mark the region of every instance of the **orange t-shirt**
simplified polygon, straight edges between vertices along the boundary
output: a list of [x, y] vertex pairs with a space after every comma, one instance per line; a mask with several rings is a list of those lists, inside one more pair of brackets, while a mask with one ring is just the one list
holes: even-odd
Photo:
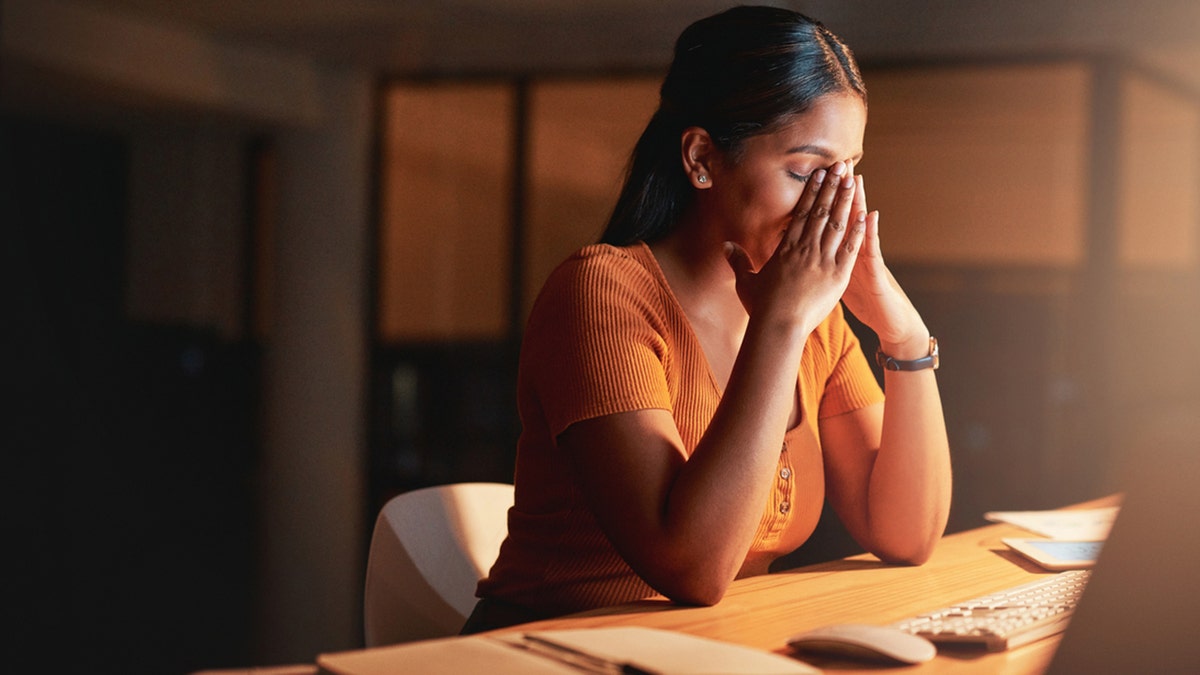
[[[551, 616], [640, 599], [656, 592], [623, 561], [586, 506], [556, 439], [572, 423], [619, 412], [657, 408], [671, 411], [688, 454], [695, 449], [717, 408], [721, 396], [699, 342], [648, 246], [639, 243], [626, 247], [591, 245], [571, 256], [551, 274], [533, 308], [522, 345], [516, 397], [523, 428], [518, 445], [515, 478], [515, 503], [508, 515], [508, 536], [488, 577], [480, 582], [476, 594], [525, 607], [540, 615]], [[798, 377], [803, 412], [801, 424], [787, 432], [770, 496], [742, 570], [763, 570], [775, 558], [797, 549], [814, 530], [824, 501], [823, 457], [815, 419], [839, 415], [880, 401], [884, 397], [839, 306], [808, 338]]]

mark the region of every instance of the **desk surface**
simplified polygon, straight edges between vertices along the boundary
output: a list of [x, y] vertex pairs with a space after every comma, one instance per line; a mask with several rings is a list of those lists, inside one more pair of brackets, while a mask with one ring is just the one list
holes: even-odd
[[[560, 618], [519, 625], [494, 633], [608, 626], [643, 626], [677, 631], [740, 644], [791, 656], [785, 640], [793, 634], [834, 623], [892, 623], [919, 613], [1044, 577], [1049, 573], [1010, 552], [1000, 539], [1029, 534], [1011, 525], [996, 524], [943, 537], [929, 562], [919, 567], [887, 565], [867, 555], [734, 581], [721, 603], [711, 607], [681, 607], [659, 597]], [[942, 650], [933, 661], [913, 667], [894, 668], [806, 656], [804, 660], [832, 674], [877, 673], [891, 671], [922, 675], [952, 673], [1021, 675], [1043, 673], [1060, 641], [1058, 635], [1004, 652], [989, 653], [975, 650]], [[273, 668], [208, 671], [207, 675], [316, 675], [312, 665]], [[1110, 506], [1119, 502], [1113, 497], [1078, 505], [1082, 507]]]
[[[556, 619], [520, 625], [500, 632], [612, 626], [644, 626], [677, 631], [741, 644], [782, 654], [792, 654], [785, 641], [792, 635], [818, 626], [839, 623], [889, 624], [925, 611], [1044, 577], [1050, 574], [1010, 552], [1000, 538], [1029, 534], [1013, 526], [998, 524], [945, 536], [929, 561], [920, 567], [886, 565], [868, 554], [734, 582], [721, 602], [711, 607], [680, 607], [664, 599], [650, 599]], [[1060, 638], [1052, 637], [1004, 652], [992, 653], [970, 650], [943, 650], [932, 662], [902, 670], [906, 673], [1041, 673], [1046, 669]], [[807, 657], [803, 660], [837, 673], [880, 672], [879, 666], [866, 667], [851, 661]], [[1113, 505], [1114, 498], [1079, 505], [1087, 507]]]

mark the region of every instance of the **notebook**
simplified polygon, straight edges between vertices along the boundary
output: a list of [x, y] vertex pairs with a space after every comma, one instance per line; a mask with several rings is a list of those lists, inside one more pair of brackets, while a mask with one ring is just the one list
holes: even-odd
[[1049, 669], [1049, 673], [1159, 673], [1196, 672], [1200, 665], [1200, 402], [1160, 414], [1139, 435], [1119, 462], [1124, 501], [1082, 598]]
[[391, 675], [402, 672], [433, 674], [486, 673], [490, 675], [577, 675], [581, 672], [609, 672], [637, 675], [649, 673], [656, 675], [819, 675], [819, 670], [797, 659], [748, 647], [671, 631], [640, 627], [611, 627], [455, 637], [371, 649], [320, 655], [317, 660], [319, 672], [325, 675]]

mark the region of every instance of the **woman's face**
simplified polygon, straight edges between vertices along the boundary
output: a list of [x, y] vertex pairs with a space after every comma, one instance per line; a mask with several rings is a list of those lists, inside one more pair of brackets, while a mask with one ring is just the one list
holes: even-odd
[[863, 156], [863, 142], [867, 112], [862, 99], [855, 94], [839, 93], [822, 96], [805, 114], [797, 116], [776, 132], [754, 136], [743, 142], [742, 152], [736, 157], [721, 154], [712, 167], [712, 186], [705, 198], [706, 216], [716, 217], [725, 239], [737, 242], [748, 252], [756, 266], [760, 266], [771, 256], [789, 223], [809, 176], [818, 169], [826, 169], [838, 161], [853, 160], [856, 164]]

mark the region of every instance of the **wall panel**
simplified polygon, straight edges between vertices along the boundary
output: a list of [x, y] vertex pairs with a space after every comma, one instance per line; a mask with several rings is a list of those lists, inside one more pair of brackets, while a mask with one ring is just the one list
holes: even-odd
[[1090, 70], [1081, 63], [1050, 64], [937, 67], [868, 71], [865, 76], [870, 98], [863, 172], [871, 207], [881, 210], [882, 239], [889, 259], [910, 262], [994, 265], [1002, 264], [1076, 266], [1083, 256], [1088, 160]]
[[384, 341], [500, 338], [507, 334], [510, 267], [510, 222], [513, 163], [512, 136], [515, 93], [507, 84], [452, 84], [392, 86], [385, 91], [381, 163], [378, 331]]
[[530, 108], [530, 177], [525, 250], [526, 260], [524, 302], [525, 315], [549, 273], [573, 250], [598, 240], [617, 197], [633, 147], [658, 104], [658, 78], [639, 78], [614, 80], [552, 81], [532, 85]]

